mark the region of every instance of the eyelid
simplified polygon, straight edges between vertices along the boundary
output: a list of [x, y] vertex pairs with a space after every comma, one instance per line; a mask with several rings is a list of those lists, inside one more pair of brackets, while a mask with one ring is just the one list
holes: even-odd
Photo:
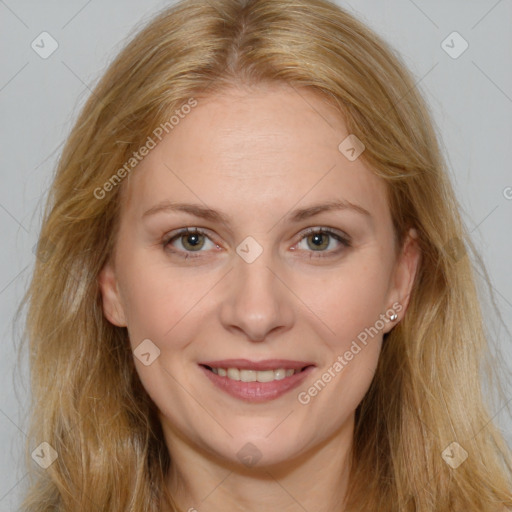
[[[185, 251], [173, 249], [168, 249], [170, 242], [188, 233], [195, 234], [199, 234], [204, 236], [217, 246], [222, 246], [209, 234], [210, 230], [203, 228], [193, 226], [189, 226], [172, 232], [164, 236], [161, 242], [164, 248], [175, 254], [186, 255], [185, 257], [200, 257], [201, 252], [206, 251]], [[347, 248], [352, 245], [352, 238], [346, 233], [338, 229], [320, 225], [318, 226], [306, 228], [297, 235], [297, 240], [294, 244], [295, 246], [311, 234], [326, 234], [332, 238], [336, 239], [341, 244]], [[313, 254], [317, 253], [321, 257], [336, 256], [340, 251], [340, 249], [327, 251], [305, 251]], [[320, 255], [325, 254], [325, 256]]]
[[182, 236], [189, 233], [192, 234], [198, 234], [203, 235], [212, 241], [216, 245], [221, 245], [215, 241], [214, 237], [211, 236], [210, 231], [204, 228], [197, 227], [193, 226], [188, 227], [182, 228], [171, 232], [165, 235], [162, 240], [162, 244], [165, 246], [174, 239], [178, 239]]
[[306, 236], [311, 234], [320, 233], [326, 233], [340, 238], [344, 241], [348, 243], [352, 243], [352, 237], [343, 231], [336, 228], [332, 228], [327, 226], [319, 226], [307, 228], [299, 233], [299, 242]]

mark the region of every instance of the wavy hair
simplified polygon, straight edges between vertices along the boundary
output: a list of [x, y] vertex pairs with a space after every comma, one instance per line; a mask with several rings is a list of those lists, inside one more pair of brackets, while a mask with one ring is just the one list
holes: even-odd
[[[402, 242], [410, 227], [416, 228], [422, 256], [406, 316], [385, 338], [375, 377], [357, 409], [347, 511], [413, 512], [494, 511], [511, 507], [511, 453], [488, 412], [479, 376], [489, 348], [469, 249], [474, 250], [462, 220], [429, 111], [403, 61], [380, 37], [346, 11], [327, 0], [184, 0], [161, 12], [149, 21], [110, 64], [83, 108], [64, 146], [45, 206], [33, 277], [21, 305], [28, 305], [24, 338], [29, 345], [32, 399], [27, 463], [33, 473], [22, 505], [25, 512], [66, 512], [92, 510], [158, 512], [165, 502], [170, 510], [179, 510], [163, 484], [171, 462], [154, 406], [137, 376], [126, 328], [115, 327], [104, 318], [97, 277], [114, 248], [118, 228], [120, 195], [131, 169], [120, 170], [152, 133], [193, 97], [198, 101], [229, 86], [286, 83], [297, 89], [308, 88], [334, 107], [344, 119], [349, 133], [355, 134], [367, 146], [361, 157], [386, 184], [397, 239]], [[45, 440], [59, 457], [44, 471], [30, 460], [30, 450]], [[460, 444], [468, 457], [456, 470], [444, 460]]]

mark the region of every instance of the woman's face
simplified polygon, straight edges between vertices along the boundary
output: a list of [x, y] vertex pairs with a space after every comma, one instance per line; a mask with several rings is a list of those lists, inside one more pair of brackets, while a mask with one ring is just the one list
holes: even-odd
[[[127, 327], [138, 373], [147, 392], [158, 407], [169, 450], [180, 440], [211, 456], [241, 464], [272, 464], [291, 459], [341, 433], [352, 432], [354, 413], [373, 379], [383, 337], [404, 315], [418, 259], [415, 243], [407, 243], [402, 254], [397, 253], [384, 183], [367, 168], [349, 141], [339, 146], [349, 134], [338, 114], [310, 91], [274, 86], [250, 90], [232, 89], [199, 102], [141, 162], [125, 184], [119, 233], [112, 261], [106, 265], [100, 276], [105, 316], [115, 325]], [[396, 311], [399, 320], [388, 319]]]

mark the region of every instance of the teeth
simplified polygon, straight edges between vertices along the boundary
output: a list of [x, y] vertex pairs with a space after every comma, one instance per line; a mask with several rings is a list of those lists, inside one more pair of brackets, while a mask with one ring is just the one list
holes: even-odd
[[227, 377], [233, 380], [239, 381], [240, 379], [240, 372], [238, 369], [234, 368], [230, 368], [228, 369], [227, 370]]
[[232, 368], [224, 369], [226, 368], [212, 368], [213, 373], [223, 377], [226, 377], [232, 380], [247, 382], [270, 382], [276, 380], [281, 380], [301, 371], [300, 369], [296, 370], [292, 369], [282, 369], [258, 371], [252, 370]]
[[257, 379], [257, 372], [253, 370], [240, 370], [239, 374], [240, 378], [240, 381], [245, 382], [255, 382]]

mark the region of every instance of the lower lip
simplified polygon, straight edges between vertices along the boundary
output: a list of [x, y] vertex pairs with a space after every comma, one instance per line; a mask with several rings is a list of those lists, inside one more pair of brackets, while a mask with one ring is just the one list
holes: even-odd
[[278, 398], [300, 385], [311, 372], [315, 368], [311, 365], [302, 371], [284, 379], [263, 383], [259, 382], [245, 382], [233, 380], [216, 374], [201, 365], [200, 367], [213, 384], [228, 394], [234, 397], [245, 401], [254, 403], [270, 401]]

